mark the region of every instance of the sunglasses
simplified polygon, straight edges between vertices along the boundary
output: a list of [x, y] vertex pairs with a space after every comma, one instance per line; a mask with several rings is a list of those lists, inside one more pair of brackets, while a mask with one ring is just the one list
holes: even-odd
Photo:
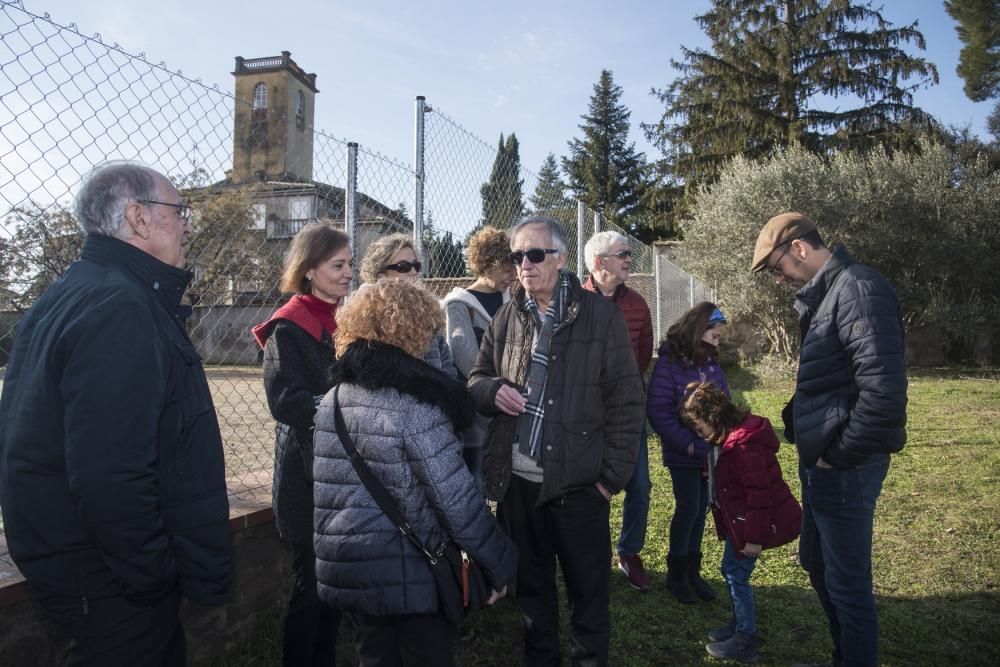
[[513, 265], [517, 266], [521, 265], [525, 257], [533, 264], [539, 264], [545, 261], [547, 254], [553, 254], [558, 253], [558, 249], [551, 249], [533, 248], [526, 251], [514, 251], [508, 254], [508, 258]]
[[422, 270], [422, 263], [419, 261], [412, 262], [405, 260], [393, 264], [388, 265], [383, 268], [383, 271], [394, 271], [398, 273], [408, 273], [414, 270], [418, 273]]
[[632, 258], [632, 251], [627, 249], [612, 253], [599, 255], [602, 257], [616, 257], [619, 259]]

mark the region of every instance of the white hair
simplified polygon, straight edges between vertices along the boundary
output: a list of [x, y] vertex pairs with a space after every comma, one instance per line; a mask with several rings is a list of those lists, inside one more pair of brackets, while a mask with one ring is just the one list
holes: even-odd
[[117, 237], [123, 236], [125, 209], [131, 202], [156, 199], [157, 179], [160, 174], [146, 165], [130, 161], [110, 161], [99, 165], [86, 175], [75, 202], [76, 220], [85, 233], [94, 233]]
[[513, 243], [516, 236], [523, 228], [530, 226], [535, 226], [544, 227], [549, 233], [552, 245], [564, 258], [567, 254], [567, 244], [565, 232], [562, 226], [556, 219], [549, 216], [541, 215], [530, 215], [521, 219], [515, 226], [510, 229], [509, 236], [510, 242]]
[[587, 242], [584, 249], [586, 267], [589, 272], [593, 274], [595, 267], [596, 257], [602, 255], [607, 254], [610, 249], [616, 245], [622, 244], [628, 247], [628, 239], [620, 233], [615, 231], [604, 231], [593, 235]]

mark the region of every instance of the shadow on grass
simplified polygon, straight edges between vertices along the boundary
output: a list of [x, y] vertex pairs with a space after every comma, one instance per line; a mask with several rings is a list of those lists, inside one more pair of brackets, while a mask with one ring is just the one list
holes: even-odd
[[[991, 592], [935, 596], [917, 599], [880, 596], [881, 665], [957, 665], [968, 666], [1000, 664], [1000, 653], [993, 628], [1000, 611], [1000, 594]], [[641, 594], [628, 587], [622, 576], [612, 576], [612, 666], [722, 665], [704, 652], [707, 631], [729, 620], [728, 599], [717, 578], [712, 582], [720, 597], [713, 602], [683, 605], [673, 600], [665, 589], [661, 573], [656, 573], [653, 590]], [[812, 590], [781, 585], [755, 587], [761, 665], [788, 665], [801, 661], [819, 662], [829, 659], [832, 648], [825, 617]], [[456, 643], [456, 662], [466, 667], [504, 667], [520, 665], [522, 644], [521, 617], [513, 603], [505, 599], [494, 608], [474, 614], [466, 623], [473, 635]], [[262, 667], [280, 664], [280, 612], [259, 627], [254, 639], [217, 667]], [[347, 628], [342, 627], [338, 647], [338, 666], [358, 665]], [[566, 619], [568, 612], [563, 608], [563, 646], [567, 647]], [[568, 647], [564, 652], [564, 664], [568, 664]]]

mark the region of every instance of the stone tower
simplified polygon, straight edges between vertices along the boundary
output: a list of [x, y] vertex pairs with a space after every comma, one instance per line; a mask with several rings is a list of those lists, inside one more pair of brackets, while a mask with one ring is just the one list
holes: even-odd
[[235, 184], [265, 181], [311, 181], [313, 164], [313, 129], [316, 74], [306, 73], [292, 60], [288, 51], [282, 51], [280, 56], [250, 59], [236, 57], [234, 69], [236, 106], [234, 116], [234, 137], [233, 168], [229, 179]]

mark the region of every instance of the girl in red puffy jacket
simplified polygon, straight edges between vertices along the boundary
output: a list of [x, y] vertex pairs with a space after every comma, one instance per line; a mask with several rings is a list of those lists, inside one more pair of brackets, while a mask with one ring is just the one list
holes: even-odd
[[749, 581], [761, 550], [792, 542], [798, 535], [801, 523], [801, 508], [785, 482], [776, 455], [780, 445], [769, 421], [733, 404], [727, 395], [710, 383], [694, 382], [687, 386], [680, 414], [711, 445], [708, 458], [709, 480], [709, 499], [719, 538], [725, 541], [722, 569], [731, 597], [733, 616], [728, 624], [709, 633], [708, 653], [718, 658], [751, 662], [757, 660], [757, 637], [753, 593]]

